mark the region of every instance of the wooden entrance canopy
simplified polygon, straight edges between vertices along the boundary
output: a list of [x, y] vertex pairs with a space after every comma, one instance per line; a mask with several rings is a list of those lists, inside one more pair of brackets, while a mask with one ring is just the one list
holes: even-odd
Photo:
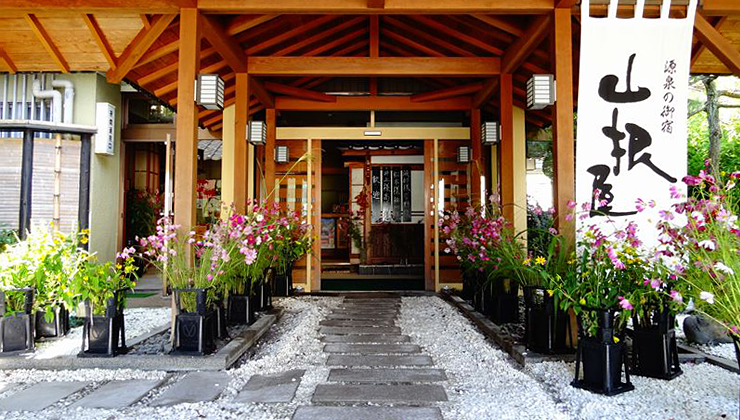
[[[244, 139], [247, 117], [266, 108], [268, 119], [280, 110], [422, 110], [463, 109], [471, 111], [471, 120], [480, 121], [480, 110], [499, 115], [502, 126], [502, 179], [511, 176], [505, 157], [510, 151], [512, 108], [525, 108], [527, 79], [534, 73], [554, 73], [557, 80], [557, 104], [547, 111], [526, 111], [527, 121], [542, 126], [553, 124], [555, 156], [557, 207], [561, 208], [574, 196], [573, 115], [579, 51], [579, 0], [315, 0], [1, 0], [0, 11], [0, 71], [96, 71], [105, 72], [109, 82], [128, 81], [177, 109], [177, 191], [195, 190], [196, 129], [199, 125], [218, 133], [225, 127], [222, 112], [195, 107], [193, 81], [198, 74], [219, 74], [226, 81], [226, 105], [235, 105], [235, 137]], [[691, 71], [699, 73], [740, 73], [740, 3], [736, 0], [699, 0]], [[379, 82], [392, 76], [416, 81], [424, 89], [411, 96], [379, 96]], [[336, 79], [363, 78], [369, 88], [353, 97], [330, 96], [322, 87]], [[193, 223], [194, 199], [178, 192], [176, 207], [177, 222], [186, 226]], [[672, 14], [683, 17], [688, 0], [673, 0]], [[606, 0], [592, 0], [592, 14], [606, 15]], [[627, 17], [633, 12], [635, 0], [626, 0], [618, 13]], [[659, 0], [646, 0], [646, 14], [658, 14]], [[246, 160], [245, 146], [238, 145], [238, 164]], [[505, 201], [512, 191], [502, 182], [502, 196]]]

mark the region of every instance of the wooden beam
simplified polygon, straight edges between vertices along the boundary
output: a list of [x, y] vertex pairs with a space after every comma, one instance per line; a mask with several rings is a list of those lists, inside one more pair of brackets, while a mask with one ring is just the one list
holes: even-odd
[[427, 0], [385, 0], [384, 9], [376, 9], [368, 7], [368, 0], [326, 0], [310, 2], [303, 0], [252, 0], [248, 2], [241, 0], [198, 0], [198, 7], [205, 13], [220, 13], [247, 14], [270, 13], [317, 14], [350, 14], [373, 13], [424, 14], [467, 13], [524, 14], [539, 14], [553, 11], [553, 0], [447, 0], [443, 2], [431, 2]]
[[[702, 54], [706, 50], [706, 46], [700, 41], [697, 41], [692, 48], [693, 52], [691, 58], [691, 66], [693, 66]], [[719, 31], [721, 27], [726, 21], [729, 18], [726, 16], [716, 17], [712, 26]]]
[[383, 9], [385, 6], [385, 0], [367, 0], [367, 7], [370, 9]]
[[733, 73], [737, 76], [740, 76], [740, 53], [733, 44], [716, 29], [701, 14], [697, 14], [694, 25], [695, 29], [694, 34], [701, 43], [708, 49]]
[[514, 73], [539, 45], [548, 33], [552, 19], [550, 15], [541, 15], [535, 17], [522, 36], [517, 39], [506, 51], [502, 60], [502, 73]]
[[[174, 222], [181, 226], [182, 231], [187, 232], [196, 225], [196, 217], [195, 202], [197, 175], [198, 128], [197, 109], [195, 102], [195, 90], [194, 83], [199, 65], [201, 39], [200, 28], [200, 14], [197, 9], [189, 8], [181, 10], [180, 40], [182, 48], [179, 55], [178, 82], [178, 103], [176, 127], [176, 133], [177, 145], [176, 149], [175, 184]], [[153, 31], [162, 18], [152, 25]]]
[[481, 21], [517, 37], [522, 35], [524, 31], [515, 24], [508, 19], [496, 16], [488, 15], [474, 14], [473, 17]]
[[119, 58], [118, 64], [115, 68], [111, 68], [106, 74], [107, 78], [110, 83], [119, 83], [137, 63], [144, 54], [167, 28], [177, 15], [171, 14], [167, 15], [161, 15], [157, 16], [149, 29], [142, 29], [125, 49]]
[[145, 86], [169, 74], [177, 71], [179, 63], [175, 62], [167, 66], [161, 67], [156, 70], [137, 79], [136, 83], [141, 86]]
[[109, 63], [109, 67], [114, 68], [117, 64], [117, 59], [113, 50], [93, 14], [83, 14], [82, 16], [91, 33], [101, 52]]
[[563, 8], [570, 9], [576, 6], [576, 4], [580, 2], [580, 0], [556, 0], [555, 7], [558, 8]]
[[474, 83], [458, 86], [448, 88], [432, 92], [429, 92], [412, 95], [410, 99], [414, 102], [424, 102], [449, 98], [468, 94], [476, 92], [482, 89], [484, 84], [482, 81]]
[[155, 49], [148, 51], [140, 58], [139, 62], [135, 65], [135, 69], [140, 67], [153, 61], [175, 52], [179, 50], [179, 39], [163, 45]]
[[267, 81], [264, 84], [265, 88], [270, 91], [281, 94], [313, 101], [328, 102], [336, 102], [338, 97], [329, 95], [323, 93], [285, 85], [273, 82]]
[[553, 132], [553, 153], [555, 178], [554, 183], [554, 201], [557, 214], [561, 216], [558, 220], [558, 228], [572, 247], [575, 243], [575, 222], [564, 220], [568, 210], [567, 204], [571, 200], [575, 200], [575, 155], [573, 105], [573, 69], [571, 11], [567, 9], [555, 9], [553, 16], [552, 46], [555, 78], [558, 81], [556, 85], [556, 93], [557, 101], [552, 108]]
[[[275, 106], [273, 97], [269, 93], [265, 86], [261, 83], [257, 79], [253, 77], [249, 77], [249, 82], [250, 90], [266, 108], [274, 108]], [[237, 97], [239, 94], [239, 89], [238, 76], [236, 85]]]
[[500, 163], [500, 190], [503, 217], [504, 216], [508, 222], [514, 223], [515, 198], [514, 193], [514, 142], [513, 91], [512, 74], [503, 74], [500, 76], [499, 103], [500, 127], [500, 152], [501, 156]]
[[499, 82], [499, 78], [491, 78], [485, 82], [483, 87], [475, 96], [472, 101], [473, 107], [476, 108], [481, 108], [489, 97], [491, 96], [498, 86]]
[[411, 34], [429, 43], [433, 44], [460, 56], [474, 57], [475, 54], [450, 42], [448, 42], [434, 35], [428, 31], [421, 30], [409, 25], [394, 17], [387, 16], [384, 17], [384, 21], [391, 24], [406, 33]]
[[151, 22], [149, 16], [146, 14], [142, 14], [141, 13], [140, 18], [145, 29], [149, 29], [151, 26]]
[[227, 27], [226, 34], [232, 36], [240, 33], [257, 26], [261, 24], [271, 20], [279, 16], [280, 15], [269, 15], [249, 16], [241, 15], [235, 17], [230, 23]]
[[254, 55], [268, 48], [286, 41], [296, 36], [301, 35], [308, 31], [337, 19], [336, 16], [327, 15], [314, 19], [307, 23], [296, 27], [292, 29], [269, 38], [261, 43], [251, 46], [246, 50], [246, 54], [250, 56]]
[[399, 76], [415, 76], [419, 77], [434, 76], [461, 77], [490, 77], [498, 74], [500, 67], [500, 59], [478, 57], [474, 58], [464, 57], [381, 57], [377, 58], [365, 57], [248, 57], [248, 72], [255, 76], [380, 76], [388, 77]]
[[37, 17], [33, 14], [26, 14], [25, 18], [37, 38], [48, 52], [63, 73], [69, 73], [70, 68], [67, 62]]
[[428, 46], [426, 43], [417, 42], [411, 39], [400, 33], [394, 32], [392, 28], [386, 27], [383, 31], [385, 37], [391, 40], [398, 42], [407, 46], [418, 52], [434, 57], [444, 57], [445, 54]]
[[197, 7], [197, 0], [130, 0], [122, 1], [98, 0], [2, 0], [2, 9], [8, 12], [33, 13], [43, 8], [45, 12], [57, 14], [69, 13], [77, 15], [81, 13], [103, 13], [126, 14], [178, 14], [181, 8], [192, 7]]
[[713, 16], [736, 15], [740, 15], [740, 3], [735, 0], [704, 0], [702, 8], [702, 13], [706, 16], [712, 15]]
[[502, 55], [504, 51], [499, 48], [489, 44], [482, 40], [476, 37], [452, 28], [440, 22], [439, 22], [428, 16], [412, 16], [413, 19], [443, 34], [448, 34], [454, 39], [461, 41], [490, 53], [497, 55]]
[[17, 67], [8, 54], [1, 46], [0, 48], [0, 59], [4, 61], [6, 65], [9, 69], [10, 73], [13, 74], [17, 73], [18, 70]]
[[240, 45], [230, 36], [223, 31], [219, 22], [212, 16], [202, 16], [202, 31], [203, 35], [223, 59], [228, 63], [232, 70], [238, 73], [242, 73], [246, 71], [246, 58]]
[[379, 17], [376, 15], [371, 15], [369, 23], [369, 33], [370, 57], [379, 57]]
[[326, 30], [313, 35], [297, 42], [290, 43], [290, 44], [274, 53], [270, 54], [273, 56], [284, 56], [299, 50], [305, 47], [316, 43], [324, 39], [341, 32], [355, 25], [357, 25], [361, 22], [366, 19], [366, 17], [358, 16], [343, 22]]
[[472, 108], [470, 98], [466, 97], [451, 98], [437, 101], [417, 102], [412, 102], [409, 96], [364, 96], [350, 97], [337, 97], [335, 102], [325, 102], [287, 97], [276, 97], [276, 109], [281, 110], [330, 111], [355, 111], [370, 110], [403, 111], [460, 110], [468, 110]]

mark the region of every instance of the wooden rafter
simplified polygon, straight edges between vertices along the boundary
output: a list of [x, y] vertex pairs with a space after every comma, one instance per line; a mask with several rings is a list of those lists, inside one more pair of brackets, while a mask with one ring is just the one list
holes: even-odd
[[109, 63], [109, 67], [113, 68], [117, 66], [117, 58], [105, 35], [99, 25], [93, 14], [83, 14], [82, 17], [90, 31], [101, 52]]
[[70, 68], [67, 62], [37, 17], [33, 14], [26, 14], [25, 18], [34, 33], [39, 40], [63, 73], [69, 73]]
[[401, 43], [415, 50], [427, 55], [434, 57], [445, 57], [446, 55], [442, 52], [430, 47], [425, 43], [415, 41], [398, 32], [395, 32], [392, 28], [388, 27], [383, 27], [383, 33], [385, 37], [390, 39]]
[[155, 81], [160, 79], [168, 74], [176, 72], [178, 68], [178, 63], [174, 61], [174, 63], [160, 68], [137, 79], [136, 83], [143, 87], [150, 84]]
[[0, 59], [4, 61], [6, 65], [9, 69], [11, 74], [15, 74], [18, 70], [15, 64], [8, 54], [4, 49], [5, 48], [0, 47]]
[[140, 14], [140, 18], [145, 29], [149, 29], [151, 26], [151, 22], [149, 16], [146, 14]]
[[261, 24], [271, 20], [279, 16], [280, 15], [263, 15], [255, 16], [241, 15], [234, 18], [228, 25], [226, 30], [226, 34], [232, 36], [240, 33], [257, 26]]
[[159, 15], [154, 21], [149, 29], [143, 28], [125, 49], [119, 58], [117, 66], [109, 70], [106, 74], [108, 81], [112, 83], [117, 83], [122, 80], [174, 19], [178, 15], [171, 14], [167, 15]]
[[524, 31], [516, 25], [512, 23], [507, 19], [496, 16], [475, 14], [473, 17], [481, 21], [517, 37], [521, 36]]
[[316, 43], [343, 31], [353, 26], [357, 25], [367, 18], [361, 16], [359, 17], [355, 17], [348, 20], [319, 33], [315, 34], [300, 41], [292, 43], [272, 54], [276, 56], [282, 56], [290, 54], [305, 47]]
[[449, 27], [427, 16], [412, 16], [413, 19], [439, 32], [450, 36], [475, 47], [490, 53], [497, 55], [502, 55], [503, 50], [489, 44], [473, 36]]
[[175, 40], [173, 41], [146, 52], [140, 59], [134, 68], [136, 69], [155, 60], [159, 59], [172, 53], [178, 51], [179, 47], [179, 40]]
[[740, 52], [733, 46], [731, 42], [709, 23], [703, 15], [697, 14], [695, 20], [695, 29], [694, 33], [698, 40], [704, 45], [734, 74], [740, 77]]
[[224, 13], [243, 14], [266, 13], [303, 13], [320, 14], [324, 13], [345, 14], [370, 13], [477, 13], [518, 14], [526, 13], [535, 14], [545, 13], [553, 9], [553, 0], [452, 0], [440, 1], [418, 0], [387, 0], [383, 9], [370, 8], [367, 0], [328, 0], [316, 1], [294, 0], [198, 0], [198, 8], [205, 13]]
[[512, 73], [524, 63], [524, 62], [537, 47], [548, 33], [552, 19], [551, 15], [541, 15], [534, 18], [532, 22], [523, 35], [506, 50], [502, 60], [502, 73]]
[[215, 17], [204, 15], [201, 20], [202, 31], [203, 35], [211, 45], [235, 72], [246, 72], [246, 58], [241, 47], [235, 42], [233, 38], [228, 35], [221, 29], [221, 25], [217, 22]]
[[385, 0], [367, 0], [367, 7], [370, 9], [383, 9], [385, 6]]
[[379, 57], [379, 18], [376, 14], [370, 17], [369, 24], [369, 30], [368, 32], [369, 36], [370, 54], [369, 52], [370, 57]]
[[556, 8], [565, 8], [569, 9], [574, 7], [581, 0], [556, 0], [555, 5]]
[[430, 43], [461, 56], [466, 56], [471, 57], [476, 55], [471, 52], [454, 44], [440, 38], [427, 31], [424, 31], [416, 28], [403, 22], [399, 19], [391, 16], [384, 17], [384, 21], [389, 23], [408, 34], [411, 34], [424, 41]]
[[499, 82], [499, 78], [491, 78], [485, 82], [483, 87], [474, 97], [472, 101], [473, 108], [478, 108], [482, 107], [485, 102], [493, 93], [497, 89]]
[[266, 89], [273, 92], [298, 98], [308, 99], [308, 100], [324, 102], [336, 102], [337, 100], [336, 96], [332, 96], [321, 92], [311, 91], [311, 90], [294, 87], [272, 82], [266, 81], [264, 84]]
[[274, 98], [270, 94], [264, 85], [254, 77], [249, 77], [249, 84], [250, 90], [259, 101], [266, 107], [270, 108], [274, 108]]
[[288, 40], [307, 31], [328, 23], [337, 18], [336, 16], [328, 15], [316, 19], [273, 37], [263, 42], [250, 47], [246, 51], [247, 55], [252, 56], [266, 49]]
[[500, 59], [493, 57], [385, 57], [378, 58], [360, 57], [250, 57], [248, 59], [248, 72], [255, 76], [306, 76], [310, 75], [323, 76], [381, 76], [385, 77], [402, 76], [488, 77], [499, 74], [500, 66]]
[[483, 81], [474, 83], [458, 86], [448, 88], [432, 92], [421, 93], [411, 96], [411, 101], [416, 102], [424, 102], [449, 98], [468, 94], [476, 92], [483, 88]]

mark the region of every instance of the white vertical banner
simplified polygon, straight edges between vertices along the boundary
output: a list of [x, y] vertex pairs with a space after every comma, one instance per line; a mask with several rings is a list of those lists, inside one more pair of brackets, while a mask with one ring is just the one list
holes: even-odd
[[[671, 185], [684, 192], [685, 187], [681, 181], [687, 170], [687, 102], [693, 27], [697, 0], [690, 0], [686, 18], [669, 18], [671, 0], [664, 0], [660, 18], [643, 18], [644, 0], [637, 0], [634, 18], [616, 18], [618, 0], [611, 0], [606, 18], [589, 17], [589, 0], [584, 0], [582, 4], [580, 64], [578, 104], [576, 165], [576, 197], [579, 204], [586, 206], [588, 217], [581, 220], [580, 225], [601, 224], [612, 218], [620, 227], [631, 221], [637, 222], [646, 246], [656, 245], [657, 231], [653, 228], [658, 219], [658, 210], [667, 209], [674, 203], [670, 191]], [[636, 206], [641, 200], [646, 203], [644, 211], [638, 212]], [[594, 191], [600, 191], [599, 201], [594, 199]]]

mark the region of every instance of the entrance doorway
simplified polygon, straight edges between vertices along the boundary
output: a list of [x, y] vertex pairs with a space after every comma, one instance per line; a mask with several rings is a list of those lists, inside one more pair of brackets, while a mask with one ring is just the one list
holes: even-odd
[[424, 252], [424, 149], [422, 141], [403, 140], [370, 141], [347, 140], [322, 143], [321, 194], [321, 278], [322, 290], [421, 290], [425, 289]]

